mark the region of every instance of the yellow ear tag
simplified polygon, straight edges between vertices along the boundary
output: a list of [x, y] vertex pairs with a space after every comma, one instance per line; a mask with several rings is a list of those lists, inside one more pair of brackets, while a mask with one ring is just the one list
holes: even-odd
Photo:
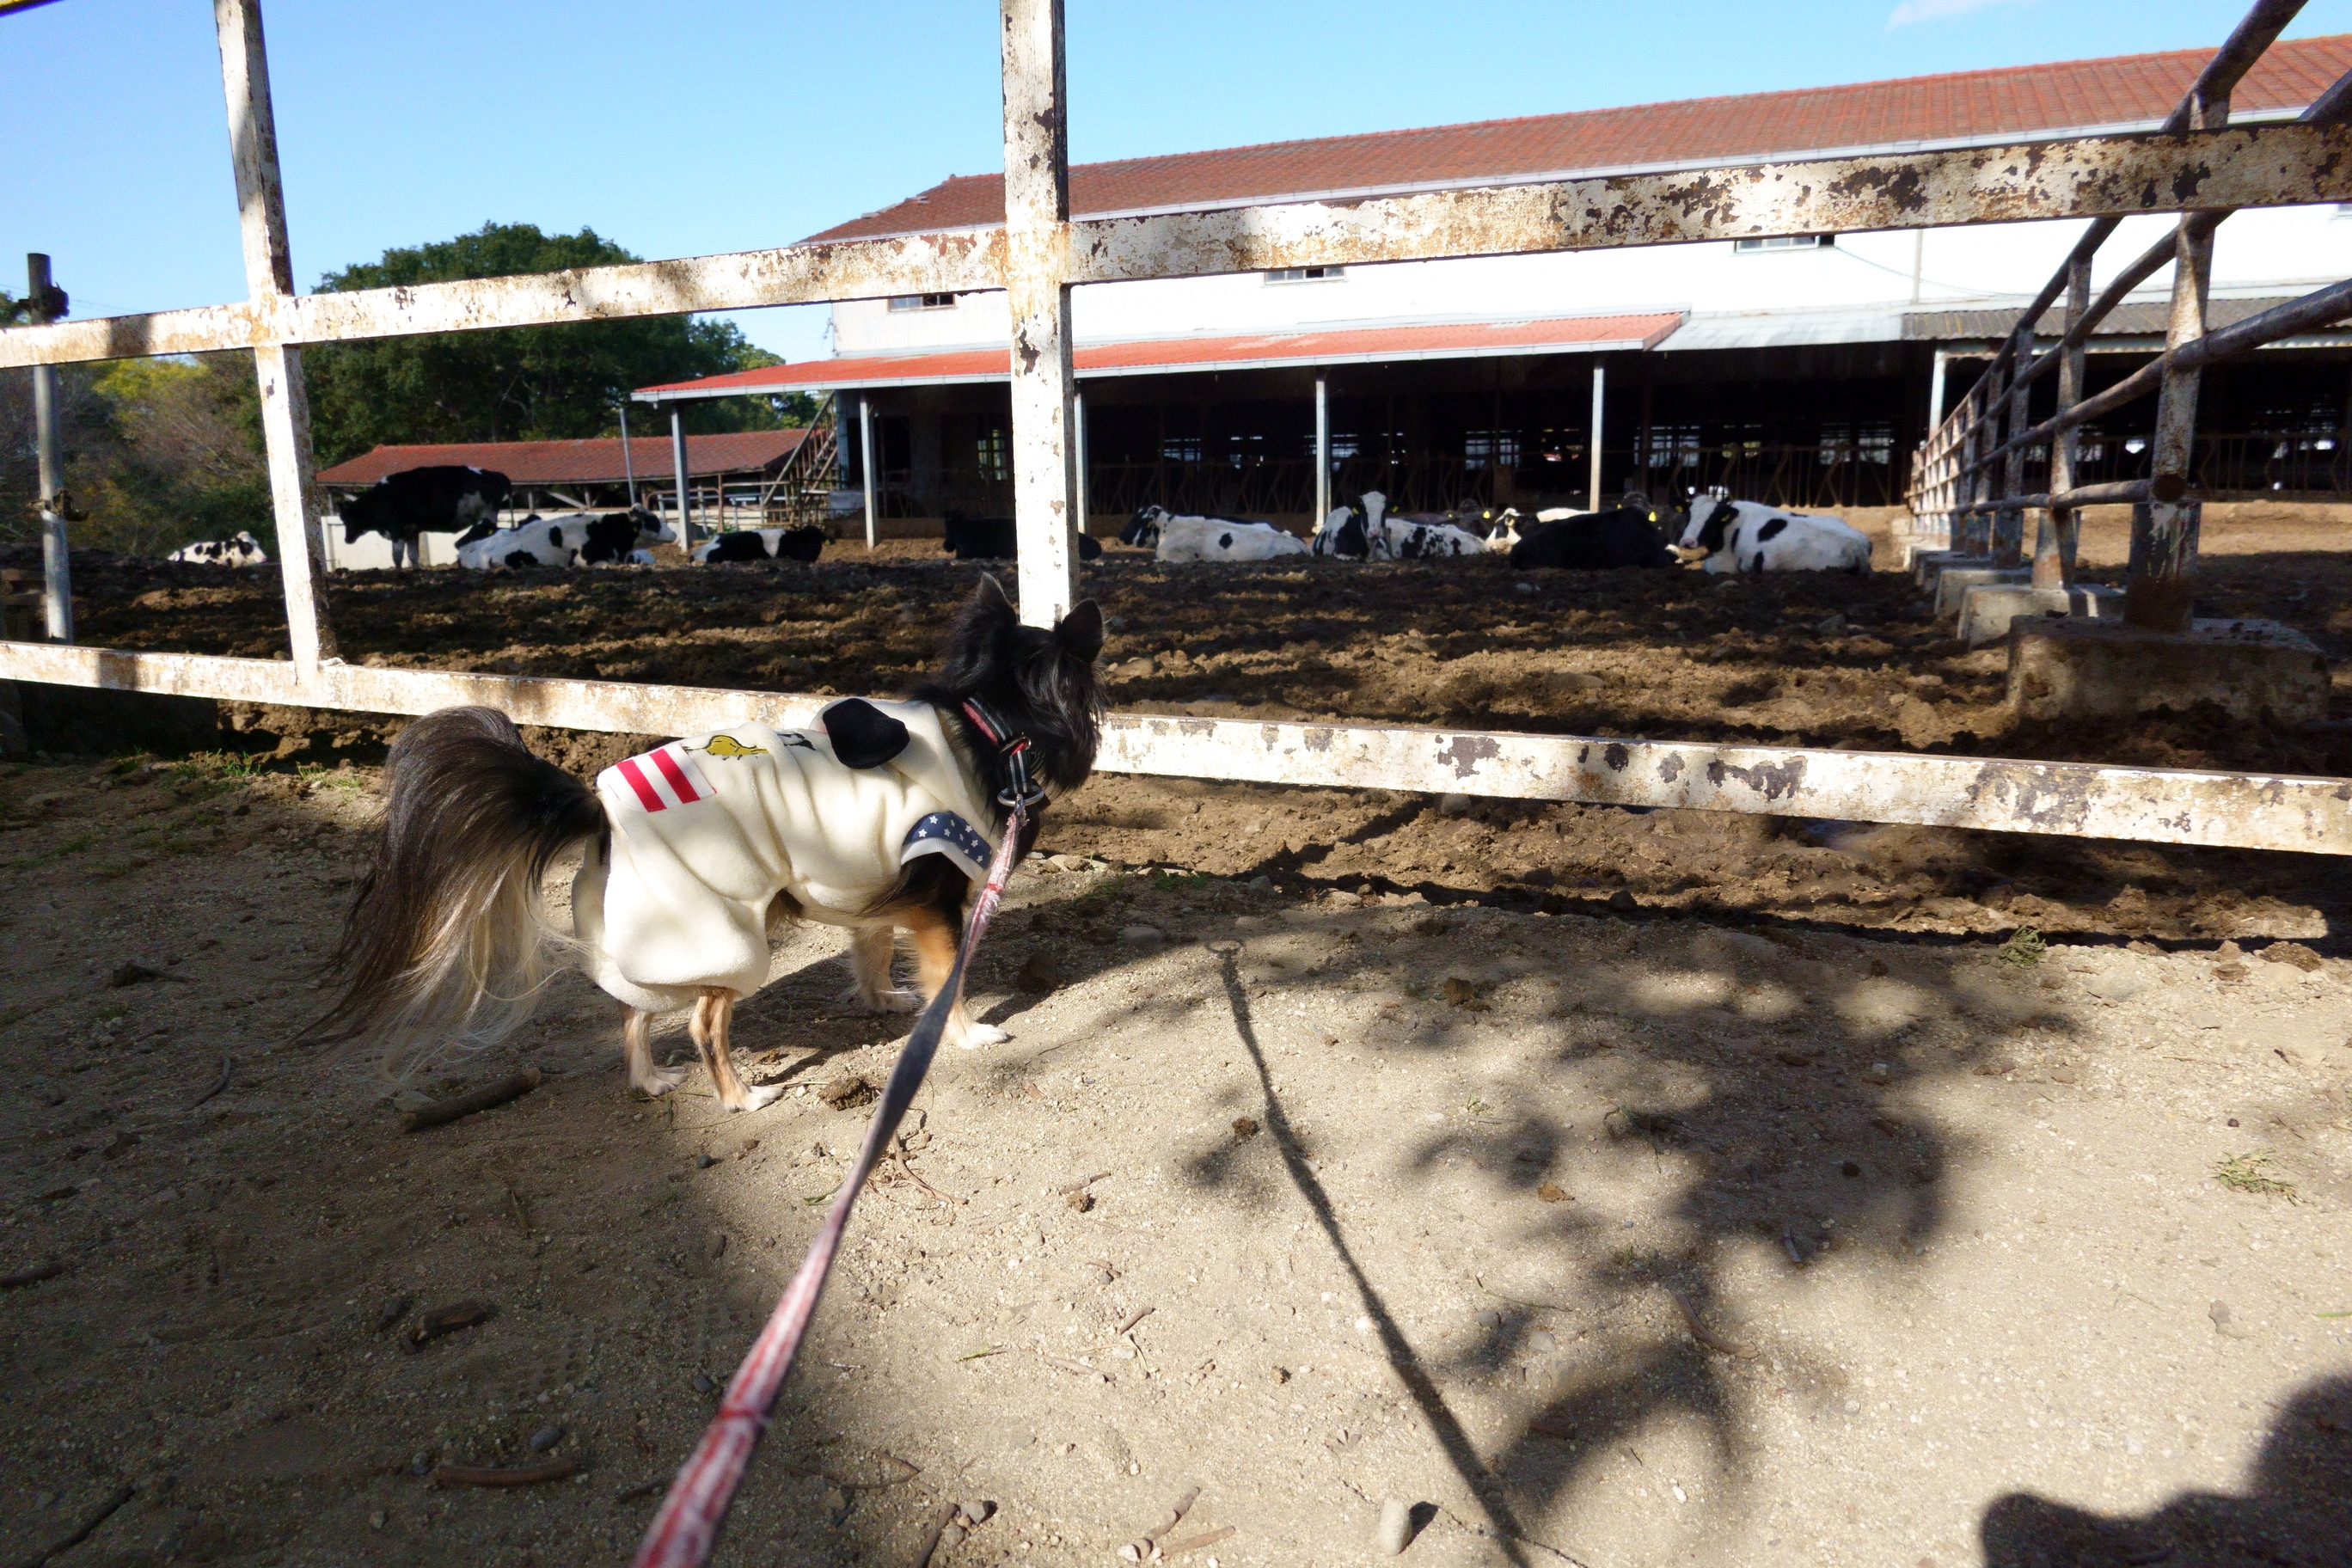
[[747, 746], [729, 736], [722, 734], [712, 737], [704, 750], [711, 756], [728, 758], [769, 754], [764, 748]]

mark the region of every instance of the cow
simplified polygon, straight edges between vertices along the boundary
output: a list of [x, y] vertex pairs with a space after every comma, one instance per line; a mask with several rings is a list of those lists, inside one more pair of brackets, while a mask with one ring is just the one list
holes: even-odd
[[1841, 571], [1862, 574], [1870, 571], [1871, 540], [1860, 531], [1834, 519], [1793, 514], [1755, 502], [1699, 496], [1691, 504], [1688, 520], [1675, 550], [1683, 561], [1701, 561], [1705, 571], [1717, 574], [1802, 571]]
[[1151, 548], [1161, 563], [1228, 562], [1259, 562], [1308, 553], [1308, 542], [1268, 522], [1206, 516], [1178, 516], [1155, 504], [1138, 510], [1119, 537], [1123, 543]]
[[341, 507], [346, 546], [354, 544], [368, 532], [382, 532], [391, 542], [394, 566], [402, 568], [417, 564], [417, 536], [424, 531], [452, 531], [493, 521], [512, 489], [505, 474], [466, 466], [442, 465], [413, 468], [390, 475]]
[[177, 563], [236, 567], [257, 566], [268, 563], [268, 555], [250, 531], [242, 531], [228, 539], [190, 543], [172, 552], [168, 559]]
[[694, 547], [689, 555], [697, 563], [719, 563], [775, 560], [814, 563], [819, 559], [825, 542], [825, 531], [814, 525], [791, 528], [742, 529], [723, 532]]
[[1486, 553], [1489, 547], [1487, 540], [1454, 524], [1414, 521], [1386, 515], [1386, 497], [1374, 490], [1360, 497], [1360, 508], [1335, 508], [1318, 530], [1310, 552], [1344, 560], [1415, 560]]
[[[952, 508], [943, 515], [943, 550], [961, 561], [1017, 558], [1017, 529], [1014, 518], [972, 518]], [[1078, 558], [1083, 562], [1097, 560], [1103, 552], [1099, 542], [1082, 532], [1077, 537]]]
[[649, 545], [673, 542], [675, 534], [660, 518], [641, 508], [613, 513], [570, 512], [531, 518], [513, 528], [499, 530], [458, 548], [458, 565], [470, 570], [489, 570], [500, 567], [567, 567], [575, 564], [650, 564]]
[[1624, 568], [1673, 568], [1677, 563], [1644, 509], [1624, 506], [1607, 510], [1534, 522], [1509, 550], [1509, 563], [1515, 569], [1544, 567], [1585, 570]]

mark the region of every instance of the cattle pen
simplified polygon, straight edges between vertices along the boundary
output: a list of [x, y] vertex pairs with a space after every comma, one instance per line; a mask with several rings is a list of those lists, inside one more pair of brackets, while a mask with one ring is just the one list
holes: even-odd
[[[2202, 254], [2215, 212], [2352, 198], [2352, 96], [2340, 81], [2297, 122], [2227, 126], [2227, 91], [2299, 7], [2269, 0], [2251, 11], [2169, 124], [2158, 132], [1447, 190], [1344, 204], [1315, 202], [1073, 222], [1069, 216], [1062, 19], [1055, 0], [1005, 0], [1003, 41], [1008, 216], [1003, 226], [384, 289], [303, 295], [295, 292], [259, 11], [253, 0], [215, 4], [249, 295], [237, 303], [0, 331], [0, 367], [240, 349], [255, 354], [292, 653], [285, 663], [19, 642], [0, 645], [0, 679], [396, 714], [481, 701], [530, 723], [587, 730], [683, 732], [719, 711], [803, 721], [814, 702], [770, 692], [634, 689], [625, 684], [356, 668], [341, 660], [327, 609], [300, 352], [305, 343], [955, 290], [1009, 293], [1020, 603], [1032, 623], [1049, 623], [1075, 596], [1071, 290], [1089, 283], [1280, 268], [1664, 244], [1717, 238], [2076, 217], [2098, 220], [2069, 277], [2087, 277], [2087, 247], [2126, 214], [2182, 212], [2181, 236], [2147, 264]], [[1745, 812], [2334, 853], [2352, 852], [2352, 786], [2337, 780], [1769, 748], [1697, 748], [1570, 737], [1113, 716], [1100, 764], [1108, 771]], [[1970, 491], [1944, 504], [1957, 516], [1992, 510], [1995, 549], [2008, 549], [2025, 508], [2063, 517], [2089, 495], [2026, 496], [2015, 476], [2029, 443], [2083, 417], [2084, 404], [1996, 448], [1980, 432], [2066, 345], [2026, 366], [2005, 398], [1999, 379], [2021, 351], [2011, 344], [1937, 436], [1933, 458]], [[2196, 268], [2184, 266], [2170, 348], [2134, 382], [2162, 380], [2176, 439], [2192, 416], [2196, 366], [2352, 310], [2352, 284], [2341, 284], [2219, 334], [2200, 336]], [[2168, 512], [2147, 525], [2160, 552], [2136, 552], [2136, 583], [2178, 574], [2182, 532], [2168, 468], [2144, 487]], [[1988, 500], [1996, 455], [2011, 493]]]

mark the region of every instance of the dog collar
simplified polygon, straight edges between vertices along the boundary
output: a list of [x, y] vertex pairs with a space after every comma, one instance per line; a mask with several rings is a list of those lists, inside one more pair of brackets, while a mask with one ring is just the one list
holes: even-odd
[[1029, 776], [1027, 756], [1031, 744], [1026, 735], [1013, 735], [975, 699], [965, 699], [961, 704], [963, 713], [986, 740], [996, 748], [1006, 763], [1012, 777], [1009, 788], [997, 794], [998, 803], [1011, 808], [1016, 805], [1024, 810], [1034, 809], [1044, 802], [1047, 795], [1044, 788], [1034, 784]]

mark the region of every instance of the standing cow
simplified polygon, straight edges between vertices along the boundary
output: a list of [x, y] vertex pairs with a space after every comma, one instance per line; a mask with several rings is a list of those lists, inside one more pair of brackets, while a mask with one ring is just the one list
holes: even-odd
[[444, 465], [417, 468], [390, 475], [341, 507], [346, 545], [353, 545], [368, 532], [383, 533], [391, 542], [394, 566], [403, 568], [417, 564], [417, 538], [424, 531], [456, 531], [494, 522], [498, 512], [511, 494], [510, 483], [504, 474], [466, 466]]

